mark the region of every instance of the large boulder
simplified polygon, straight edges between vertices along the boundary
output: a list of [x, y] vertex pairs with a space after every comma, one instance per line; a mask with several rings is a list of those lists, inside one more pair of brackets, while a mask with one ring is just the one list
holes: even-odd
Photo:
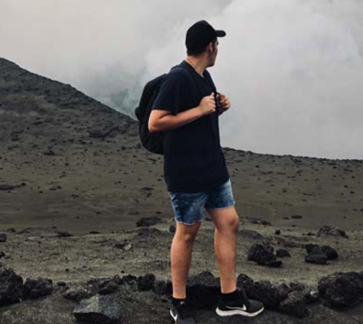
[[332, 228], [332, 227], [325, 225], [326, 226], [322, 226], [317, 233], [317, 236], [327, 236], [325, 235], [339, 237], [349, 238], [345, 231], [337, 227]]
[[320, 246], [316, 244], [307, 244], [306, 243], [305, 248], [309, 255], [310, 254], [325, 254], [328, 260], [329, 259], [336, 259], [339, 257], [337, 251], [333, 248], [327, 245], [324, 245]]
[[247, 258], [250, 261], [254, 261], [258, 263], [256, 264], [263, 265], [264, 265], [272, 267], [277, 267], [281, 266], [282, 262], [283, 261], [277, 260], [276, 259], [276, 255], [274, 254], [274, 250], [272, 246], [268, 243], [266, 242], [263, 242], [259, 243], [253, 244], [249, 250]]
[[324, 303], [326, 306], [339, 308], [344, 307], [351, 307], [355, 306], [363, 301], [363, 276], [362, 272], [337, 272], [330, 275], [323, 277], [319, 280], [318, 285], [319, 295], [324, 299]]
[[156, 278], [154, 274], [150, 273], [149, 273], [139, 277], [138, 276], [137, 283], [139, 291], [144, 291], [152, 289], [153, 286]]
[[35, 279], [27, 278], [24, 284], [24, 290], [23, 288], [24, 298], [33, 299], [52, 294], [53, 290], [53, 283], [51, 279], [41, 278], [39, 277]]
[[261, 301], [267, 309], [278, 310], [281, 301], [286, 298], [288, 292], [287, 287], [273, 285], [270, 281], [266, 280], [255, 281], [252, 285], [246, 285], [244, 288], [247, 295], [250, 299]]
[[97, 293], [101, 295], [105, 295], [113, 293], [118, 290], [119, 286], [119, 285], [123, 284], [123, 280], [117, 275], [116, 275], [111, 278], [93, 278], [87, 281], [87, 287], [95, 294]]
[[120, 318], [121, 314], [121, 309], [119, 301], [115, 299], [112, 295], [100, 295], [98, 294], [90, 298], [81, 300], [79, 305], [76, 306], [73, 313], [77, 321], [90, 324], [114, 324], [119, 323]]
[[305, 262], [310, 263], [319, 264], [323, 264], [321, 265], [327, 264], [327, 258], [325, 254], [321, 253], [311, 253], [305, 256]]
[[8, 269], [0, 267], [0, 306], [18, 302], [22, 301], [23, 297], [23, 278], [15, 273], [11, 268]]
[[310, 311], [306, 308], [305, 292], [303, 291], [294, 290], [294, 291], [288, 293], [287, 297], [283, 300], [281, 302], [279, 306], [280, 311], [293, 316], [300, 318], [302, 318], [306, 317], [310, 315]]

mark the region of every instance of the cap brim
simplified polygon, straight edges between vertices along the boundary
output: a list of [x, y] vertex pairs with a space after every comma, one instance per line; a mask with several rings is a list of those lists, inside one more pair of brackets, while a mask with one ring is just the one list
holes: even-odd
[[222, 30], [217, 30], [215, 31], [216, 33], [217, 38], [218, 37], [222, 37], [226, 36], [226, 32]]

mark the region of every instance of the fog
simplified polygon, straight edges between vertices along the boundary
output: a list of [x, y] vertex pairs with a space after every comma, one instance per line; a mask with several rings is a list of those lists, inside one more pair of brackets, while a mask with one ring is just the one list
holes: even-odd
[[208, 68], [219, 91], [230, 97], [231, 109], [220, 117], [221, 145], [260, 153], [346, 159], [363, 159], [363, 2], [359, 0], [264, 0], [163, 1], [83, 0], [74, 1], [68, 0], [0, 0], [0, 56], [13, 61], [32, 72], [72, 85], [88, 95], [135, 119], [134, 110], [139, 101], [143, 86], [149, 80], [167, 71], [186, 57], [185, 32], [196, 20], [205, 19], [216, 28], [226, 30], [227, 36], [219, 39], [219, 50], [216, 66]]

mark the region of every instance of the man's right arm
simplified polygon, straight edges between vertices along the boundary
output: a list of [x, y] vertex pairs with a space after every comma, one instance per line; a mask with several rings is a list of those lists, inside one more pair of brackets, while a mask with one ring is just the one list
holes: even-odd
[[181, 112], [176, 115], [171, 114], [171, 112], [166, 110], [152, 110], [149, 120], [149, 129], [150, 133], [152, 133], [174, 129], [178, 127], [182, 126], [195, 120], [203, 116], [204, 115], [203, 111], [199, 105], [197, 107], [189, 109], [185, 111]]

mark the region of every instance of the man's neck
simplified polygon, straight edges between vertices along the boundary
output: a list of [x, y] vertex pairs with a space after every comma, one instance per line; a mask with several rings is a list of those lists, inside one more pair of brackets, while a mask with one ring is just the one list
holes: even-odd
[[203, 77], [205, 76], [203, 75], [206, 68], [206, 64], [202, 61], [194, 58], [190, 56], [187, 56], [185, 59], [185, 61], [191, 65], [196, 71], [199, 74]]

